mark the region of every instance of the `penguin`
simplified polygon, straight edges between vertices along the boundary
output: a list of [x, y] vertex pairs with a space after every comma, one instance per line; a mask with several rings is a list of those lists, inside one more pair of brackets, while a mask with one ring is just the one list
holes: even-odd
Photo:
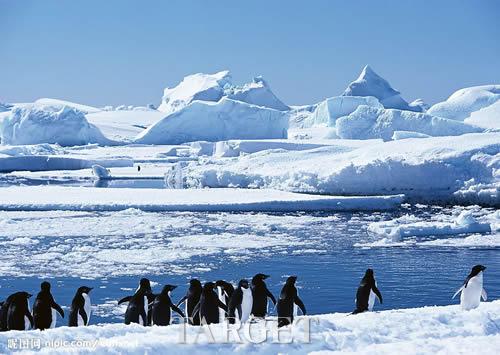
[[190, 286], [185, 296], [177, 303], [177, 307], [185, 301], [185, 314], [188, 318], [189, 324], [194, 325], [200, 325], [199, 317], [194, 317], [193, 310], [200, 300], [203, 288], [200, 281], [197, 279], [191, 279], [190, 282]]
[[8, 309], [10, 302], [12, 298], [12, 295], [5, 300], [6, 301], [0, 302], [0, 331], [7, 331], [7, 319]]
[[219, 308], [221, 308], [227, 312], [227, 306], [218, 299], [218, 294], [214, 291], [215, 283], [211, 282], [206, 282], [203, 288], [200, 300], [193, 311], [193, 316], [199, 318], [201, 324], [208, 324], [219, 323]]
[[78, 288], [72, 301], [71, 307], [69, 315], [68, 326], [73, 327], [81, 326], [85, 326], [89, 324], [90, 317], [91, 313], [91, 301], [89, 295], [90, 291], [94, 288], [83, 286]]
[[282, 327], [290, 324], [293, 322], [294, 314], [294, 303], [301, 309], [303, 315], [306, 315], [306, 310], [304, 305], [302, 301], [298, 296], [297, 290], [295, 284], [297, 277], [295, 276], [290, 276], [287, 280], [281, 291], [279, 299], [277, 304], [278, 320], [278, 327]]
[[253, 298], [252, 291], [247, 280], [243, 279], [239, 281], [237, 289], [234, 292], [229, 302], [228, 313], [229, 323], [234, 324], [236, 319], [243, 323], [249, 320], [252, 311], [253, 303]]
[[64, 317], [64, 312], [60, 306], [56, 303], [52, 295], [50, 290], [51, 286], [49, 282], [45, 281], [41, 283], [41, 290], [38, 294], [35, 300], [33, 307], [33, 311], [34, 325], [35, 329], [44, 330], [50, 328], [55, 328], [57, 316], [56, 311], [60, 314], [63, 319]]
[[125, 302], [129, 302], [125, 315], [125, 324], [136, 323], [143, 325], [149, 325], [148, 318], [148, 307], [149, 303], [153, 301], [153, 296], [149, 279], [143, 278], [140, 281], [139, 286], [134, 295], [125, 297], [121, 299], [118, 303], [119, 305]]
[[487, 294], [483, 287], [483, 273], [486, 267], [482, 265], [475, 265], [470, 272], [461, 288], [453, 295], [452, 299], [456, 297], [461, 292], [460, 301], [460, 305], [463, 310], [470, 310], [478, 307], [480, 303], [481, 298], [485, 301], [487, 301]]
[[150, 304], [150, 308], [149, 313], [151, 316], [151, 325], [155, 325], [164, 326], [170, 325], [171, 311], [172, 310], [178, 313], [181, 317], [185, 317], [184, 313], [175, 305], [171, 302], [170, 293], [178, 286], [169, 285], [165, 285], [160, 294], [155, 297], [154, 301]]
[[10, 297], [8, 309], [7, 314], [7, 330], [28, 330], [33, 327], [33, 318], [30, 312], [29, 305], [29, 299], [32, 295], [24, 291], [15, 293]]
[[276, 300], [272, 293], [268, 289], [266, 283], [263, 281], [270, 276], [260, 273], [255, 275], [252, 279], [251, 283], [251, 287], [253, 295], [253, 303], [252, 312], [253, 316], [261, 318], [265, 317], [267, 313], [267, 307], [268, 303], [267, 298], [269, 297], [272, 301], [275, 306], [276, 304]]
[[352, 314], [356, 314], [361, 313], [367, 311], [372, 311], [375, 302], [375, 298], [377, 298], [381, 304], [383, 303], [381, 294], [377, 287], [377, 285], [374, 277], [374, 273], [372, 269], [367, 269], [364, 276], [361, 281], [356, 294], [356, 308]]
[[[227, 282], [223, 280], [217, 280], [216, 283], [219, 300], [227, 306], [229, 305], [229, 301], [234, 291], [234, 286], [230, 283]], [[226, 313], [221, 309], [219, 309], [219, 321], [222, 322], [224, 321]]]

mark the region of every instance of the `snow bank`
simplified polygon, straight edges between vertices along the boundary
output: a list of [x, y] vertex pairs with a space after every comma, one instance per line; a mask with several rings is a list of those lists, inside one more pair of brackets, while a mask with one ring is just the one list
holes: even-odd
[[335, 127], [336, 121], [340, 117], [349, 115], [356, 110], [359, 106], [364, 105], [379, 108], [383, 108], [382, 104], [374, 97], [370, 96], [363, 97], [349, 96], [339, 96], [326, 99], [318, 104], [316, 108], [313, 112], [307, 119], [304, 127], [318, 126], [319, 125], [331, 127]]
[[[500, 100], [500, 85], [486, 85], [482, 86], [478, 86], [461, 89], [452, 94], [446, 101], [435, 104], [427, 112], [432, 115], [455, 120], [463, 121], [469, 117], [475, 112], [486, 109]], [[494, 121], [498, 127], [498, 121], [500, 121], [500, 116], [496, 116], [492, 121]]]
[[193, 102], [181, 110], [173, 113], [149, 127], [136, 138], [135, 142], [145, 144], [177, 144], [196, 141], [217, 141], [233, 139], [287, 138], [288, 115], [284, 112], [252, 105], [238, 101], [223, 98], [218, 103], [197, 101]]
[[42, 98], [35, 101], [34, 104], [41, 107], [50, 108], [55, 111], [59, 111], [64, 107], [69, 107], [82, 112], [86, 114], [91, 113], [95, 113], [101, 111], [99, 108], [94, 107], [63, 100], [47, 98]]
[[252, 83], [247, 83], [240, 87], [236, 86], [229, 87], [225, 89], [225, 95], [229, 98], [234, 100], [241, 101], [251, 104], [270, 108], [282, 111], [286, 111], [291, 109], [275, 96], [275, 94], [271, 91], [269, 84], [260, 76], [254, 78]]
[[429, 221], [419, 220], [413, 216], [408, 215], [389, 221], [371, 223], [368, 227], [368, 231], [372, 233], [390, 238], [394, 242], [401, 241], [405, 238], [412, 237], [419, 237], [445, 235], [453, 235], [479, 233], [487, 233], [491, 232], [491, 227], [489, 223], [479, 223], [471, 210], [465, 210], [449, 222]]
[[183, 108], [195, 100], [210, 101], [217, 101], [222, 98], [225, 84], [231, 83], [230, 82], [231, 77], [228, 70], [212, 74], [207, 74], [199, 73], [187, 76], [174, 88], [166, 88], [160, 105], [158, 110], [169, 114]]
[[338, 119], [336, 127], [338, 137], [345, 139], [362, 139], [381, 138], [385, 140], [391, 140], [395, 131], [411, 131], [421, 133], [432, 136], [454, 136], [469, 133], [476, 133], [484, 131], [482, 128], [457, 121], [433, 116], [428, 114], [418, 113], [393, 109], [382, 109], [365, 106], [360, 106], [354, 112], [347, 116]]
[[325, 144], [313, 143], [300, 143], [282, 140], [252, 140], [248, 141], [236, 140], [231, 140], [229, 141], [220, 141], [215, 143], [215, 147], [213, 155], [217, 157], [235, 157], [244, 154], [249, 154], [271, 149], [279, 149], [293, 151], [307, 150], [325, 146]]
[[[341, 313], [297, 317], [297, 321], [293, 326], [285, 328], [278, 337], [275, 322], [259, 322], [246, 329], [231, 328], [229, 333], [226, 324], [217, 324], [201, 327], [173, 325], [167, 327], [114, 324], [98, 325], [76, 328], [63, 327], [42, 331], [13, 331], [0, 333], [0, 352], [5, 353], [12, 351], [8, 346], [10, 339], [26, 340], [29, 345], [35, 339], [40, 339], [40, 352], [48, 353], [86, 352], [132, 354], [155, 353], [215, 353], [222, 354], [245, 353], [268, 354], [285, 353], [298, 354], [317, 353], [322, 351], [363, 354], [425, 354], [429, 353], [455, 354], [496, 353], [500, 344], [500, 301], [481, 303], [480, 307], [471, 311], [461, 311], [458, 306], [430, 307], [364, 313], [354, 316]], [[58, 347], [53, 345], [63, 341], [74, 342], [72, 347]], [[265, 330], [269, 330], [267, 340]]]
[[400, 96], [400, 92], [392, 88], [388, 82], [377, 74], [367, 65], [362, 71], [359, 77], [349, 85], [342, 95], [343, 96], [372, 96], [377, 98], [385, 108], [393, 108], [397, 109], [422, 112], [422, 107], [419, 105], [410, 105]]
[[20, 145], [25, 144], [54, 143], [65, 146], [78, 145], [82, 145], [90, 143], [108, 144], [112, 143], [102, 135], [98, 128], [88, 122], [83, 113], [75, 109], [64, 106], [60, 108], [34, 105], [30, 105], [25, 107], [15, 107], [10, 116], [4, 119], [0, 128], [0, 133], [2, 144]]
[[[188, 186], [199, 187], [231, 187], [275, 188], [290, 191], [324, 193], [336, 195], [372, 195], [392, 193], [403, 193], [413, 201], [428, 201], [445, 202], [458, 201], [454, 193], [467, 186], [470, 180], [474, 178], [474, 184], [491, 184], [498, 189], [499, 185], [497, 174], [500, 149], [500, 133], [482, 133], [451, 137], [433, 137], [419, 140], [417, 144], [411, 139], [384, 142], [379, 140], [361, 141], [339, 140], [331, 140], [329, 146], [303, 151], [282, 151], [268, 150], [223, 161], [208, 162], [202, 165], [191, 164], [183, 169], [184, 181]], [[471, 189], [470, 194], [460, 198], [460, 203], [477, 203], [475, 192]], [[497, 206], [499, 202], [498, 198], [490, 200], [490, 204]]]
[[273, 190], [219, 189], [185, 190], [155, 189], [141, 189], [140, 194], [135, 189], [106, 189], [79, 187], [34, 186], [30, 187], [11, 187], [2, 189], [2, 198], [0, 202], [0, 210], [11, 210], [15, 211], [24, 210], [38, 211], [57, 210], [84, 211], [118, 211], [133, 208], [145, 211], [329, 211], [390, 210], [398, 207], [404, 199], [404, 195], [354, 197], [321, 196], [302, 194]]
[[494, 103], [477, 111], [472, 112], [469, 117], [464, 120], [464, 122], [486, 128], [492, 128], [490, 129], [500, 130], [500, 99]]
[[92, 167], [93, 174], [99, 179], [107, 179], [111, 177], [109, 170], [100, 165], [96, 164], [95, 163]]

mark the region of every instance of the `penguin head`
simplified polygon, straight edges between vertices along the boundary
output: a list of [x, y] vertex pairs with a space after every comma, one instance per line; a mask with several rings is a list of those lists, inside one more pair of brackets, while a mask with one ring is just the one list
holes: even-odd
[[32, 298], [32, 294], [28, 294], [30, 293], [23, 291], [22, 291], [15, 293], [13, 296], [13, 298], [19, 300], [19, 301], [24, 300], [28, 300], [31, 296]]
[[221, 287], [224, 288], [226, 283], [224, 280], [217, 280], [215, 283], [217, 287]]
[[373, 278], [374, 274], [374, 273], [373, 269], [369, 268], [370, 269], [367, 269], [365, 273], [365, 277], [368, 277]]
[[204, 286], [204, 290], [209, 291], [213, 291], [216, 286], [214, 282], [206, 282]]
[[244, 279], [243, 279], [239, 281], [238, 286], [238, 287], [246, 289], [248, 289], [249, 285], [248, 280]]
[[89, 294], [90, 292], [93, 288], [92, 287], [83, 286], [79, 288], [78, 287], [77, 293], [80, 294]]
[[289, 276], [286, 281], [286, 284], [289, 284], [294, 285], [297, 279], [297, 276]]
[[178, 287], [174, 285], [165, 285], [163, 288], [161, 293], [164, 294], [168, 295], [168, 294], [176, 288]]
[[51, 284], [49, 282], [45, 281], [41, 283], [41, 290], [47, 292], [49, 292], [51, 288]]
[[150, 280], [146, 278], [142, 278], [139, 283], [139, 289], [147, 290], [151, 291], [151, 287]]
[[266, 279], [270, 277], [270, 275], [262, 274], [263, 273], [259, 273], [255, 275], [252, 280], [252, 283], [257, 283], [262, 282]]
[[478, 275], [478, 274], [486, 269], [486, 267], [482, 265], [476, 265], [472, 268], [470, 276], [472, 277]]

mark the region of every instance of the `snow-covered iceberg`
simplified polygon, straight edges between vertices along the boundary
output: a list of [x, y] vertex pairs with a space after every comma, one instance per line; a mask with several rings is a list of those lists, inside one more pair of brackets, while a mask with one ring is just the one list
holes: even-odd
[[145, 144], [177, 144], [196, 141], [217, 141], [233, 139], [254, 139], [277, 138], [287, 138], [288, 120], [288, 114], [284, 112], [249, 104], [239, 101], [224, 98], [217, 102], [195, 101], [184, 108], [171, 114], [149, 127], [136, 138], [135, 142]]
[[385, 140], [391, 140], [395, 131], [409, 131], [421, 133], [431, 136], [454, 136], [469, 133], [476, 133], [485, 131], [482, 128], [457, 121], [434, 116], [427, 114], [394, 109], [382, 109], [374, 107], [364, 106], [360, 106], [352, 114], [337, 119], [336, 124], [337, 135], [341, 138], [346, 139], [364, 139], [381, 138]]
[[336, 313], [298, 317], [294, 326], [283, 328], [278, 335], [275, 318], [243, 327], [236, 326], [228, 327], [226, 323], [200, 327], [177, 324], [164, 327], [160, 326], [145, 327], [137, 324], [110, 324], [71, 328], [63, 327], [41, 331], [13, 331], [0, 333], [0, 353], [10, 353], [9, 345], [20, 345], [26, 343], [30, 350], [49, 354], [75, 352], [106, 354], [182, 353], [225, 354], [244, 353], [261, 354], [316, 354], [320, 353], [369, 354], [496, 354], [500, 343], [500, 301], [484, 302], [476, 309], [464, 312], [456, 305], [391, 310], [378, 312], [365, 312], [355, 316], [344, 313]]
[[379, 108], [383, 108], [383, 105], [379, 102], [377, 98], [370, 96], [363, 97], [361, 96], [338, 96], [329, 98], [319, 103], [314, 111], [307, 118], [304, 127], [319, 126], [335, 127], [336, 121], [338, 118], [349, 115], [356, 110], [359, 106], [364, 105]]
[[95, 113], [101, 111], [99, 108], [93, 107], [88, 105], [80, 104], [64, 100], [48, 98], [40, 98], [33, 103], [41, 107], [45, 107], [49, 108], [49, 107], [53, 110], [59, 110], [65, 107], [69, 107], [77, 110], [82, 112], [86, 114], [91, 113]]
[[175, 88], [166, 88], [160, 105], [157, 109], [168, 114], [177, 111], [185, 107], [195, 100], [213, 102], [217, 102], [223, 97], [256, 105], [283, 111], [289, 110], [289, 107], [279, 100], [271, 90], [269, 84], [260, 76], [254, 78], [253, 82], [245, 84], [242, 86], [237, 86], [232, 83], [230, 74], [228, 70], [212, 74], [207, 74], [199, 73], [187, 76]]
[[221, 99], [224, 93], [224, 86], [230, 83], [231, 76], [228, 70], [212, 74], [207, 74], [199, 73], [187, 76], [174, 88], [165, 88], [161, 103], [158, 110], [168, 114], [179, 110], [190, 104], [193, 101], [198, 100], [215, 102]]
[[410, 105], [401, 97], [400, 92], [392, 88], [388, 81], [376, 74], [370, 66], [366, 65], [363, 69], [359, 77], [349, 85], [342, 95], [343, 96], [372, 96], [377, 98], [385, 108], [393, 108], [397, 109], [421, 112], [423, 108], [421, 105], [417, 104]]
[[67, 106], [57, 107], [34, 105], [27, 105], [23, 107], [14, 107], [10, 115], [3, 120], [0, 129], [0, 135], [2, 144], [18, 145], [29, 144], [51, 143], [58, 144], [62, 146], [83, 145], [90, 143], [107, 144], [113, 143], [104, 136], [97, 127], [88, 122], [83, 112]]
[[483, 127], [494, 128], [500, 128], [500, 85], [486, 85], [460, 89], [451, 95], [446, 101], [435, 104], [428, 111], [429, 114], [450, 119], [473, 123]]

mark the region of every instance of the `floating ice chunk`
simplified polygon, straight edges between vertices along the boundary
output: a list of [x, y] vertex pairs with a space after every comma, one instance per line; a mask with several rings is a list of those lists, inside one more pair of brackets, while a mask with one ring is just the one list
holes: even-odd
[[96, 165], [92, 165], [92, 170], [94, 175], [99, 179], [107, 179], [111, 177], [109, 170], [101, 166], [102, 165], [94, 164]]
[[395, 131], [411, 131], [432, 136], [451, 136], [460, 135], [468, 133], [477, 133], [485, 131], [482, 128], [457, 121], [433, 116], [428, 114], [392, 109], [382, 109], [366, 106], [359, 106], [354, 112], [347, 116], [338, 119], [336, 127], [338, 136], [344, 139], [362, 139], [381, 138], [385, 140], [390, 140]]

